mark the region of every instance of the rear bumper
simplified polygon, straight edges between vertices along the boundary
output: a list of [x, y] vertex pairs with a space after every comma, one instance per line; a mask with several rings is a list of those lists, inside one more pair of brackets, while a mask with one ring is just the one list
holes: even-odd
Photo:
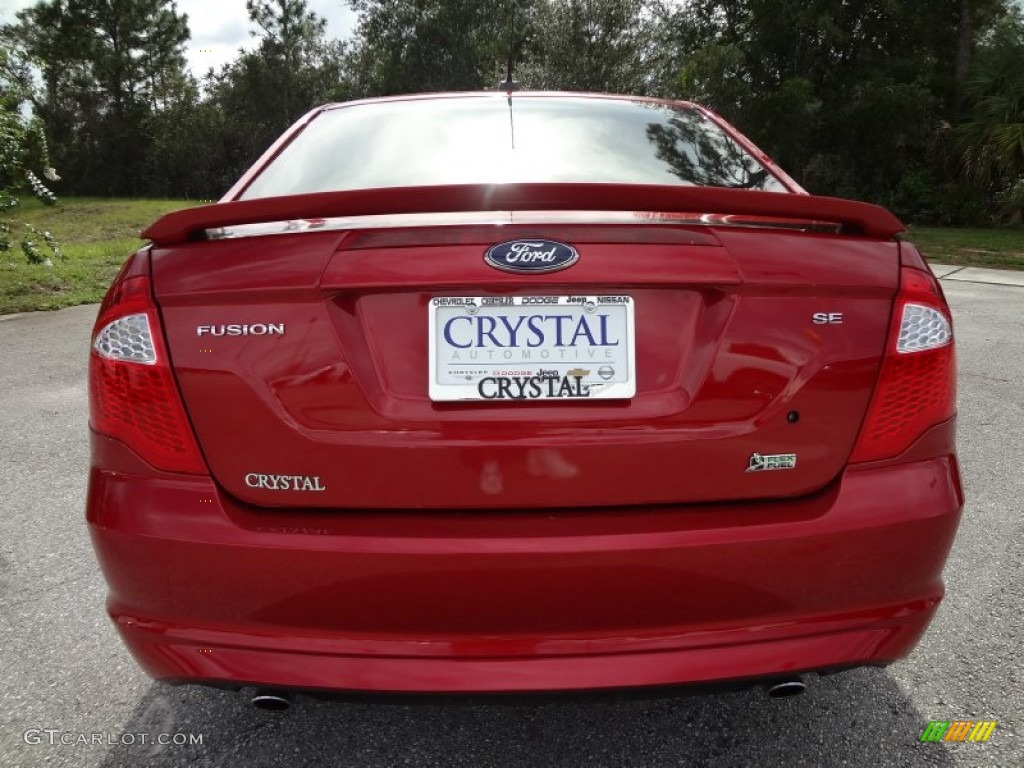
[[337, 690], [463, 692], [566, 690], [724, 681], [856, 665], [889, 663], [908, 654], [926, 628], [942, 596], [941, 572], [958, 524], [962, 498], [954, 456], [846, 472], [838, 482], [816, 496], [781, 502], [562, 512], [396, 513], [375, 511], [326, 514], [255, 510], [236, 505], [207, 478], [153, 474], [118, 443], [95, 436], [92, 478], [87, 509], [92, 538], [110, 588], [109, 611], [132, 654], [153, 677], [170, 680]]

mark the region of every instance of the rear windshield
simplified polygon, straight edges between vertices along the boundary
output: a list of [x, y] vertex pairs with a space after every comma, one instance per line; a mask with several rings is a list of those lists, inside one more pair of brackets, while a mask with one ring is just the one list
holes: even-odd
[[787, 188], [707, 117], [695, 109], [619, 99], [515, 95], [510, 102], [503, 93], [471, 97], [422, 99], [362, 104], [328, 110], [316, 117], [243, 192], [242, 199], [342, 190], [449, 184], [575, 182], [620, 183], [725, 187], [782, 192]]

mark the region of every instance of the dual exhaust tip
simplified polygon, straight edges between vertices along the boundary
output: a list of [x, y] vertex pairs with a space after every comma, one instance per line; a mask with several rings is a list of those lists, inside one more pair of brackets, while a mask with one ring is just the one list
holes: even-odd
[[769, 685], [767, 689], [768, 696], [775, 699], [792, 697], [801, 695], [805, 692], [806, 686], [804, 682], [798, 678], [782, 681]]
[[267, 689], [257, 689], [251, 698], [250, 703], [256, 709], [268, 712], [282, 713], [290, 709], [292, 702], [292, 695], [286, 691]]
[[[290, 709], [293, 699], [292, 694], [286, 691], [270, 689], [257, 689], [250, 700], [252, 706], [256, 709], [268, 712], [283, 713]], [[772, 683], [767, 686], [768, 697], [775, 699], [798, 696], [804, 693], [806, 689], [805, 683], [799, 678]]]

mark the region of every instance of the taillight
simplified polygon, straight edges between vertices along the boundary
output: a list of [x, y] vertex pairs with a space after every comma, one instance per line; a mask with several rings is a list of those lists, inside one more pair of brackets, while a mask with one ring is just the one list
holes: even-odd
[[929, 273], [910, 266], [902, 266], [900, 289], [894, 302], [893, 315], [885, 355], [874, 394], [851, 458], [852, 462], [874, 461], [897, 456], [912, 445], [926, 430], [955, 416], [956, 371], [951, 317], [938, 283]]
[[155, 468], [172, 472], [202, 474], [206, 471], [171, 370], [158, 314], [152, 298], [150, 278], [145, 267], [145, 255], [139, 254], [122, 270], [101, 306], [94, 330], [90, 360], [90, 422], [94, 430], [124, 443]]

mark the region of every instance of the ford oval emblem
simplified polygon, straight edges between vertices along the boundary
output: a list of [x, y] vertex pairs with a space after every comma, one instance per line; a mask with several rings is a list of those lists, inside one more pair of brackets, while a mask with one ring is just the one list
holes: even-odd
[[486, 252], [484, 258], [488, 264], [502, 270], [519, 273], [546, 273], [566, 268], [578, 261], [579, 255], [574, 248], [566, 244], [541, 238], [505, 241], [490, 247]]

